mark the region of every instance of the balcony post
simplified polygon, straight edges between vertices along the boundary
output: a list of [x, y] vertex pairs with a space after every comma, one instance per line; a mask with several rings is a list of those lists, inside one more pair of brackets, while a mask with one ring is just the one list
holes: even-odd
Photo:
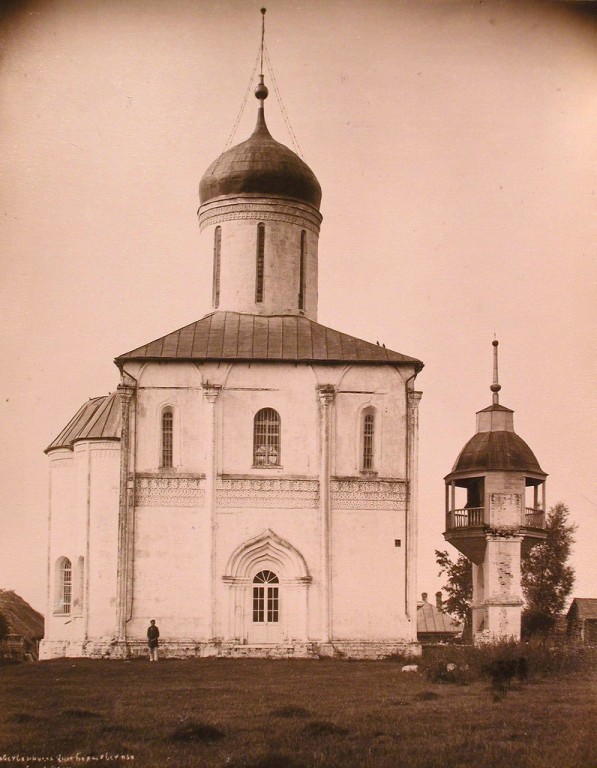
[[445, 485], [445, 517], [446, 527], [447, 531], [451, 527], [450, 523], [449, 494], [449, 486], [447, 482]]

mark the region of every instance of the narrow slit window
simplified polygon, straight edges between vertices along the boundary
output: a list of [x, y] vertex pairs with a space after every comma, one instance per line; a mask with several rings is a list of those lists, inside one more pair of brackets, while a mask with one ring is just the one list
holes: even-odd
[[254, 466], [259, 466], [263, 467], [280, 465], [280, 416], [274, 409], [268, 408], [263, 408], [255, 415], [254, 422], [254, 433], [253, 462]]
[[60, 613], [66, 614], [70, 614], [71, 610], [72, 596], [72, 567], [71, 562], [68, 558], [64, 558], [61, 565], [60, 572]]
[[257, 229], [257, 242], [256, 265], [256, 280], [255, 303], [262, 303], [264, 296], [264, 257], [265, 235], [265, 226], [263, 223], [259, 223]]
[[300, 310], [305, 310], [306, 276], [306, 233], [303, 229], [301, 233], [300, 253], [299, 274], [299, 287], [298, 304]]
[[161, 468], [171, 468], [173, 465], [173, 412], [169, 409], [162, 412], [161, 435]]
[[368, 413], [364, 415], [363, 426], [363, 445], [362, 466], [363, 470], [372, 470], [374, 465], [374, 444], [375, 422], [374, 414]]
[[221, 226], [216, 226], [214, 234], [213, 272], [213, 295], [212, 300], [214, 308], [219, 307], [220, 293], [220, 280], [221, 258]]

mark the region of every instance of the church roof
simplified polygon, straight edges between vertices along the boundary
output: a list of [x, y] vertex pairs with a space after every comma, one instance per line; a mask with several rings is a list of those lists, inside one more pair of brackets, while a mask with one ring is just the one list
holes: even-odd
[[288, 315], [273, 315], [265, 316], [226, 311], [212, 313], [193, 323], [116, 358], [117, 364], [130, 360], [212, 360], [273, 361], [386, 363], [395, 365], [412, 364], [420, 371], [424, 364], [417, 359], [329, 328], [302, 316]]
[[526, 442], [515, 433], [507, 430], [478, 432], [466, 443], [453, 466], [451, 474], [461, 472], [496, 470], [528, 471], [535, 473], [544, 474], [534, 454]]
[[110, 395], [92, 398], [85, 403], [77, 412], [62, 431], [45, 450], [46, 453], [57, 448], [72, 448], [75, 440], [114, 439], [120, 439], [121, 429], [121, 416], [120, 397], [117, 392]]
[[294, 199], [311, 205], [319, 209], [322, 193], [318, 180], [304, 161], [289, 148], [273, 139], [265, 123], [263, 107], [258, 110], [257, 123], [253, 134], [245, 141], [233, 147], [222, 154], [211, 164], [201, 179], [199, 193], [201, 205], [220, 197], [246, 195], [273, 196]]

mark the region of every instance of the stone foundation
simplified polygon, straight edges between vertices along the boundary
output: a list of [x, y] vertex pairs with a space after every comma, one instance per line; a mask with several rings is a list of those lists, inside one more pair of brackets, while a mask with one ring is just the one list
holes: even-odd
[[[302, 658], [315, 659], [324, 658], [378, 660], [397, 654], [421, 656], [421, 647], [419, 643], [404, 641], [372, 641], [346, 640], [327, 643], [307, 642], [298, 642], [291, 645], [246, 645], [238, 643], [214, 641], [189, 641], [163, 641], [159, 648], [159, 657], [163, 659], [170, 658], [204, 658], [209, 657], [232, 658], [270, 658], [275, 659]], [[40, 660], [59, 658], [131, 659], [148, 657], [147, 643], [140, 640], [132, 640], [124, 642], [102, 640], [83, 642], [41, 641], [39, 656]]]

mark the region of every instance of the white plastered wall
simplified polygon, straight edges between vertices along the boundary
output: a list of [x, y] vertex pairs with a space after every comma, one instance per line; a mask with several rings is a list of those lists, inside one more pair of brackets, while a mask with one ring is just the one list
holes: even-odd
[[[50, 454], [49, 597], [45, 637], [40, 651], [43, 658], [45, 644], [49, 655], [53, 655], [62, 642], [66, 655], [78, 655], [82, 650], [82, 645], [87, 639], [110, 637], [115, 634], [116, 610], [115, 606], [120, 446], [119, 441], [109, 440], [78, 441], [72, 449], [54, 449]], [[71, 609], [67, 614], [57, 611], [57, 599], [60, 594], [60, 575], [57, 565], [61, 558], [68, 558], [72, 566], [72, 596]]]
[[[232, 640], [239, 625], [231, 615], [230, 586], [222, 578], [232, 551], [268, 529], [291, 544], [306, 561], [311, 581], [305, 587], [308, 605], [308, 637], [317, 640], [321, 630], [321, 550], [319, 502], [309, 483], [317, 485], [320, 462], [318, 383], [333, 383], [338, 390], [334, 405], [331, 474], [380, 485], [379, 479], [405, 481], [406, 412], [404, 378], [390, 366], [295, 365], [291, 363], [175, 364], [148, 363], [135, 371], [139, 381], [136, 442], [137, 472], [171, 479], [195, 475], [199, 490], [194, 502], [152, 503], [138, 504], [135, 511], [135, 540], [133, 618], [127, 629], [131, 637], [143, 638], [149, 618], [155, 618], [167, 638], [206, 639], [209, 587], [205, 568], [200, 565], [210, 555], [206, 548], [209, 524], [201, 496], [207, 454], [204, 440], [208, 411], [201, 384], [207, 381], [222, 387], [216, 401], [217, 475], [241, 479], [245, 482], [289, 479], [303, 485], [305, 502], [301, 508], [290, 492], [273, 491], [265, 486], [247, 486], [257, 497], [243, 499], [241, 506], [231, 501], [217, 503], [215, 549], [215, 636]], [[368, 509], [363, 501], [332, 503], [332, 632], [339, 639], [379, 640], [410, 636], [404, 603], [405, 536], [405, 498], [392, 497], [384, 507], [383, 493]], [[281, 468], [252, 467], [253, 416], [262, 407], [276, 408], [282, 418]], [[379, 445], [376, 452], [378, 476], [362, 476], [358, 469], [359, 415], [364, 407], [376, 407]], [[159, 412], [167, 404], [178, 414], [179, 460], [171, 471], [159, 471]], [[300, 629], [289, 629], [290, 634], [301, 634]]]

